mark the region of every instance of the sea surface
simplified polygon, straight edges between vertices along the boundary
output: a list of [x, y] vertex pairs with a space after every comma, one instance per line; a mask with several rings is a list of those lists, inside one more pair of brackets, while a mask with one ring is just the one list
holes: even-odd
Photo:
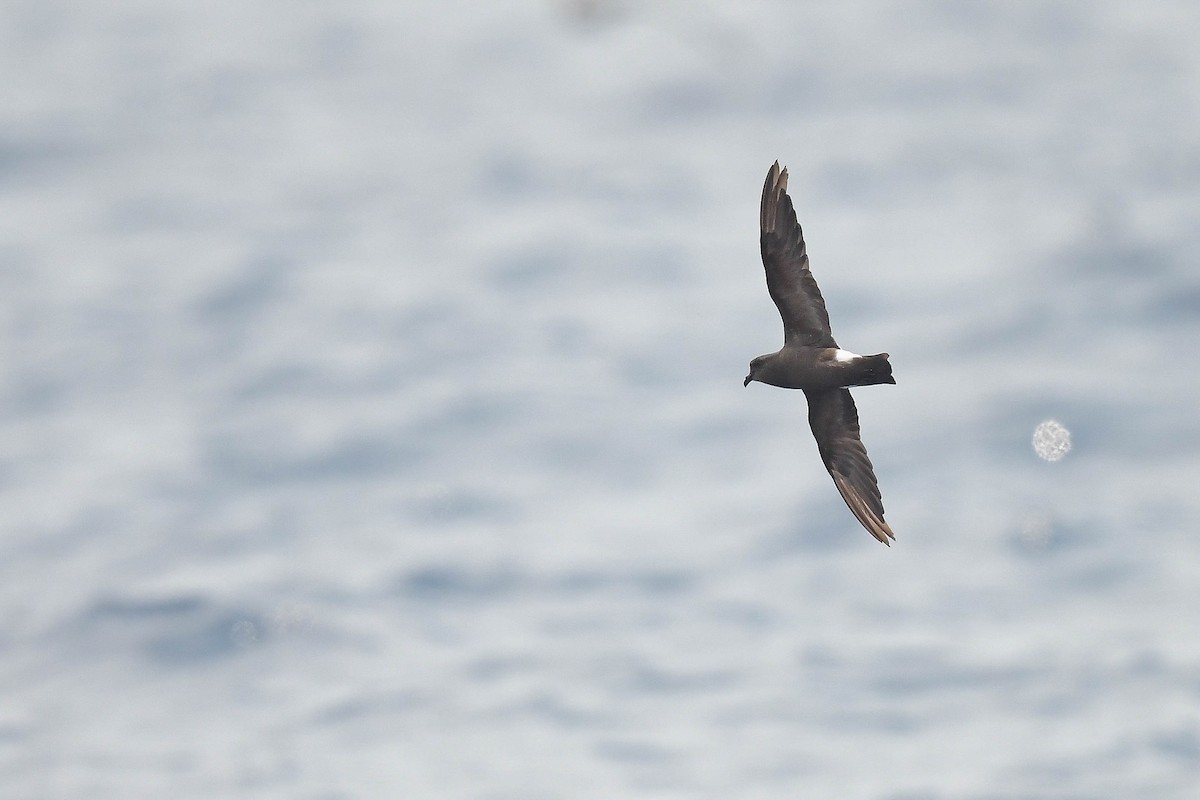
[[[622, 0], [211, 2], [5, 0], [0, 6], [0, 797], [39, 800], [439, 798], [449, 800], [837, 798], [841, 800], [1188, 800], [1200, 796], [1200, 9], [1194, 2], [701, 2]], [[856, 524], [820, 463], [801, 394], [742, 382], [750, 359], [782, 343], [757, 252], [757, 212], [764, 175], [782, 161], [841, 347], [890, 354], [898, 383], [854, 392], [896, 541], [887, 549]], [[1034, 429], [1052, 420], [1070, 434], [1070, 451], [1054, 462], [1034, 452]]]

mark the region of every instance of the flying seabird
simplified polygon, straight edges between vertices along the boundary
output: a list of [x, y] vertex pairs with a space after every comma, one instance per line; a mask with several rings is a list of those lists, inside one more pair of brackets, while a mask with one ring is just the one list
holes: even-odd
[[895, 383], [887, 353], [863, 356], [839, 348], [832, 335], [827, 311], [819, 289], [811, 273], [802, 231], [786, 189], [788, 174], [776, 161], [766, 177], [760, 209], [760, 245], [769, 293], [779, 311], [784, 325], [785, 343], [778, 352], [754, 357], [743, 385], [758, 381], [779, 387], [804, 390], [809, 405], [809, 423], [821, 457], [843, 499], [859, 521], [877, 539], [887, 545], [896, 537], [886, 522], [877, 480], [861, 438], [856, 406], [847, 387]]

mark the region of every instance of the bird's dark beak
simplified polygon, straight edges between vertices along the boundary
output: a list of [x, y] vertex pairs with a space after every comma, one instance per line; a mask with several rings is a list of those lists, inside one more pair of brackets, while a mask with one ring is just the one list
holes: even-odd
[[745, 388], [748, 384], [753, 380], [752, 374], [748, 374], [745, 379], [743, 384]]

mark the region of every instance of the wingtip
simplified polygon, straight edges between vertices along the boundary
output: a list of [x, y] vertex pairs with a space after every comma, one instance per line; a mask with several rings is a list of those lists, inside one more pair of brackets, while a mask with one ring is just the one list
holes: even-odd
[[872, 536], [879, 541], [890, 548], [893, 541], [895, 541], [895, 536], [888, 524], [880, 517], [870, 514], [867, 519], [859, 517], [859, 520]]
[[874, 524], [870, 530], [874, 537], [889, 547], [891, 546], [891, 542], [895, 540], [895, 536], [888, 523], [882, 519], [882, 515], [872, 514], [872, 521]]
[[776, 159], [768, 172], [767, 181], [767, 185], [773, 188], [778, 187], [781, 191], [785, 191], [786, 189], [788, 171], [786, 167], [781, 166], [780, 162]]
[[840, 494], [853, 514], [860, 523], [874, 538], [890, 547], [895, 536], [887, 522], [882, 519], [882, 509], [878, 513], [869, 508], [862, 497], [853, 490], [843, 476], [831, 470], [831, 475]]
[[780, 202], [780, 198], [786, 195], [788, 171], [786, 167], [781, 168], [780, 163], [776, 159], [768, 173], [764, 185], [760, 209], [760, 232], [767, 232], [775, 230], [777, 209]]

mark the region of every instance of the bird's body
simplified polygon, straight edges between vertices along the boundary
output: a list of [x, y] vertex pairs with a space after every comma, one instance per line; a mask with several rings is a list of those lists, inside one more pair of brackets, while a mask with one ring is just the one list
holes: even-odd
[[891, 382], [891, 367], [886, 353], [867, 356], [861, 356], [836, 348], [801, 347], [786, 347], [775, 353], [758, 357], [751, 365], [753, 380], [783, 388], [809, 390], [820, 390]]
[[787, 171], [776, 162], [769, 172], [764, 187], [760, 212], [760, 246], [770, 295], [778, 308], [784, 325], [785, 343], [779, 351], [753, 358], [744, 385], [757, 381], [784, 388], [804, 390], [809, 406], [809, 423], [821, 456], [842, 497], [856, 517], [873, 536], [886, 544], [895, 536], [883, 518], [884, 509], [871, 462], [861, 441], [856, 407], [847, 387], [895, 383], [887, 353], [861, 356], [839, 348], [832, 334], [823, 298], [809, 268], [805, 241], [787, 192]]

